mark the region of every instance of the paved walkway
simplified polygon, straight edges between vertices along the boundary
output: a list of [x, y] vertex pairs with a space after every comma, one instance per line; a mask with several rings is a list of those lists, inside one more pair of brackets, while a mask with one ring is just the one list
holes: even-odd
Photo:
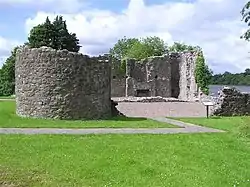
[[170, 119], [161, 117], [156, 117], [158, 118], [149, 118], [157, 121], [164, 122], [178, 126], [180, 127], [178, 128], [94, 128], [78, 129], [46, 128], [0, 128], [0, 134], [167, 134], [188, 133], [204, 133], [211, 132], [209, 133], [220, 132], [225, 132], [220, 130], [204, 127], [199, 126]]
[[132, 102], [121, 102], [123, 103], [118, 103], [117, 108], [119, 111], [129, 117], [206, 117], [206, 108], [202, 103], [196, 102], [152, 102], [148, 103]]

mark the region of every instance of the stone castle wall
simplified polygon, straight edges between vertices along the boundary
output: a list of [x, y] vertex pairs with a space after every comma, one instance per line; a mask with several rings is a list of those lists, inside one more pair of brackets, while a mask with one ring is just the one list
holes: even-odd
[[[156, 96], [167, 97], [172, 97], [177, 98], [181, 100], [188, 101], [194, 101], [196, 97], [198, 91], [197, 86], [195, 79], [195, 66], [196, 54], [191, 52], [184, 52], [182, 53], [171, 53], [164, 56], [160, 56], [150, 57], [137, 62], [135, 59], [127, 59], [126, 68], [126, 81], [124, 84], [124, 77], [120, 78], [112, 79], [112, 96], [115, 97], [131, 96], [142, 97], [152, 97]], [[124, 94], [124, 89], [126, 93]]]
[[158, 57], [150, 57], [137, 62], [136, 63], [134, 59], [129, 59], [127, 60], [126, 73], [126, 96], [155, 96], [170, 97], [171, 95], [171, 64], [165, 62], [168, 62], [168, 56], [160, 56]]
[[179, 66], [179, 77], [180, 75], [179, 82], [179, 89], [180, 87], [179, 97], [177, 98], [190, 101], [194, 101], [198, 93], [198, 87], [195, 80], [195, 66], [196, 62], [197, 54], [193, 52], [183, 52], [185, 53], [181, 53], [180, 57]]
[[216, 102], [214, 108], [212, 112], [213, 115], [222, 116], [237, 116], [250, 115], [250, 93], [242, 93], [234, 88], [223, 88], [219, 93], [219, 97]]
[[91, 58], [85, 55], [78, 53], [70, 52], [66, 50], [55, 50], [51, 48], [45, 47], [31, 49], [27, 47], [25, 47], [18, 50], [17, 54], [15, 67], [16, 81], [16, 111], [18, 115], [23, 116], [45, 118], [74, 119], [94, 119], [105, 118], [111, 116], [111, 65], [109, 61], [101, 61], [96, 58]]
[[114, 97], [125, 97], [126, 87], [126, 77], [125, 72], [121, 72], [121, 61], [112, 59], [112, 63], [111, 80], [112, 78], [111, 85], [111, 96]]

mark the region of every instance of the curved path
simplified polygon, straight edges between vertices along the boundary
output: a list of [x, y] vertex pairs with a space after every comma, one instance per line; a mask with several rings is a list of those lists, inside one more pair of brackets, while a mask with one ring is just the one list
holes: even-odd
[[0, 128], [0, 134], [167, 134], [188, 133], [196, 133], [219, 132], [223, 132], [225, 131], [210, 128], [204, 127], [199, 126], [170, 119], [161, 117], [157, 117], [153, 118], [150, 118], [150, 119], [162, 122], [164, 122], [178, 126], [180, 127], [178, 128], [93, 128], [79, 129], [47, 128]]

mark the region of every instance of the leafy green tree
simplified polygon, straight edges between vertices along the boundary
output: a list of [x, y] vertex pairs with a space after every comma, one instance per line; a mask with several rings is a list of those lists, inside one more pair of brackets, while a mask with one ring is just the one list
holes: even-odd
[[250, 68], [249, 68], [245, 69], [244, 75], [245, 74], [246, 75], [250, 75]]
[[198, 46], [195, 46], [187, 45], [183, 43], [178, 42], [174, 42], [174, 43], [173, 45], [169, 47], [169, 51], [172, 52], [176, 52], [191, 51], [199, 51], [202, 49]]
[[196, 81], [198, 86], [204, 94], [209, 94], [209, 87], [208, 87], [211, 81], [212, 73], [209, 69], [206, 63], [204, 58], [203, 53], [202, 51], [199, 51], [198, 54], [196, 61], [195, 76]]
[[146, 37], [148, 38], [143, 38], [139, 41], [134, 43], [132, 47], [128, 50], [127, 57], [132, 58], [139, 60], [149, 57], [154, 56], [159, 56], [164, 55], [167, 51], [167, 47], [164, 42], [163, 40], [162, 40], [158, 37]]
[[18, 48], [19, 47], [15, 47], [12, 51], [10, 57], [8, 57], [0, 70], [0, 95], [5, 96], [13, 95], [15, 91], [15, 66], [16, 52]]
[[31, 29], [28, 39], [28, 41], [26, 44], [33, 48], [38, 48], [42, 46], [53, 47], [51, 48], [58, 49], [67, 49], [68, 51], [77, 52], [80, 50], [79, 39], [78, 40], [75, 33], [69, 33], [68, 29], [67, 28], [66, 21], [64, 21], [62, 16], [57, 16], [53, 22], [52, 24], [48, 17], [46, 18], [45, 22], [36, 26]]
[[143, 38], [142, 37], [141, 42], [147, 49], [147, 57], [154, 56], [161, 56], [165, 54], [167, 51], [168, 53], [168, 47], [162, 39], [158, 37], [154, 36], [153, 37], [149, 37]]
[[113, 48], [110, 49], [110, 55], [115, 58], [119, 60], [120, 60], [127, 57], [128, 52], [132, 47], [134, 44], [140, 42], [139, 39], [135, 38], [128, 38], [124, 37], [124, 38], [118, 40], [116, 44], [115, 44]]
[[[249, 11], [250, 5], [250, 1], [248, 1], [244, 6], [241, 11], [242, 18], [242, 22], [243, 20], [247, 25], [249, 28], [250, 24], [250, 9]], [[250, 39], [250, 29], [248, 29], [241, 37], [241, 38], [246, 40], [249, 41]]]
[[[126, 61], [123, 59], [130, 58], [134, 58], [138, 60], [152, 56], [160, 56], [167, 52], [167, 45], [165, 45], [164, 41], [158, 37], [149, 37], [137, 39], [138, 38], [128, 38], [124, 37], [124, 38], [118, 40], [114, 47], [110, 49], [110, 53], [111, 57], [112, 58], [116, 59], [121, 62], [119, 67], [118, 69], [120, 73], [124, 74], [125, 73], [126, 65]], [[114, 67], [117, 64], [113, 64]]]
[[228, 72], [227, 71], [222, 74], [217, 74], [213, 75], [211, 80], [211, 84], [218, 85], [250, 85], [250, 70], [248, 67], [244, 72], [240, 73], [235, 73], [235, 74]]
[[153, 55], [150, 55], [151, 52], [149, 51], [149, 47], [145, 45], [141, 42], [137, 42], [129, 49], [127, 54], [126, 57], [130, 58], [134, 58], [138, 60], [140, 60], [144, 58], [152, 56]]
[[139, 60], [145, 58], [152, 56], [160, 56], [167, 52], [167, 47], [162, 39], [158, 38], [160, 37], [149, 37], [137, 39], [138, 38], [128, 38], [124, 37], [123, 39], [118, 40], [118, 41], [110, 51], [111, 56], [112, 56], [120, 60], [120, 59], [127, 58], [135, 58]]

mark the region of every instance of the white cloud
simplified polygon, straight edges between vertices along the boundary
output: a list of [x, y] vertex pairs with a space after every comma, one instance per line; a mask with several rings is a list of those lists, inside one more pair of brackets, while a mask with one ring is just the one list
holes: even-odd
[[[132, 37], [136, 37], [154, 35], [162, 37], [168, 43], [175, 41], [181, 41], [189, 44], [200, 45], [203, 49], [208, 62], [215, 72], [220, 71], [241, 71], [250, 66], [250, 44], [240, 39], [239, 38], [246, 26], [241, 22], [240, 11], [246, 1], [244, 0], [198, 0], [192, 3], [184, 2], [170, 2], [159, 5], [146, 6], [143, 0], [130, 0], [129, 6], [119, 14], [111, 11], [94, 9], [93, 11], [89, 9], [81, 12], [68, 14], [62, 14], [67, 21], [68, 27], [71, 32], [75, 32], [83, 45], [82, 52], [89, 54], [95, 54], [107, 52], [110, 47], [120, 38], [124, 36]], [[35, 25], [44, 21], [46, 16], [54, 19], [55, 14], [47, 12], [37, 12], [36, 16], [26, 20], [27, 31]]]
[[9, 39], [4, 38], [0, 36], [0, 68], [5, 61], [7, 57], [11, 54], [11, 50], [15, 47], [21, 44], [19, 41], [16, 41]]

